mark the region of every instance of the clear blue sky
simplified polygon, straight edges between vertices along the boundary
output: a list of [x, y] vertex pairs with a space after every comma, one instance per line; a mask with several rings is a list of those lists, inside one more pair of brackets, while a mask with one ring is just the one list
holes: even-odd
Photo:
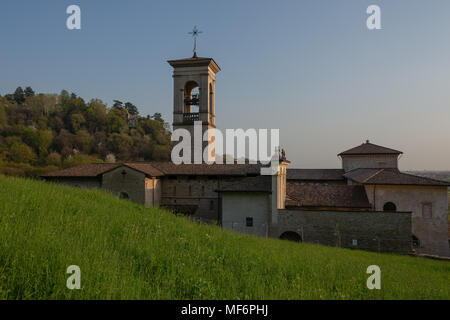
[[[217, 124], [219, 128], [279, 128], [282, 144], [293, 167], [316, 168], [340, 167], [336, 154], [369, 138], [372, 142], [404, 151], [400, 169], [450, 169], [450, 0], [421, 1], [417, 0], [382, 1], [378, 0], [299, 0], [155, 1], [45, 0], [40, 1], [2, 0], [0, 6], [0, 94], [12, 92], [18, 86], [30, 86], [38, 92], [58, 93], [64, 88], [88, 100], [99, 97], [110, 106], [113, 99], [134, 102], [143, 114], [162, 113], [167, 122], [172, 122], [172, 70], [165, 60], [192, 56], [192, 38], [187, 34], [195, 24], [204, 32], [199, 38], [198, 51], [200, 56], [213, 57], [222, 68], [217, 78], [216, 97]], [[66, 28], [66, 7], [72, 4], [80, 5], [82, 12], [82, 31], [71, 31]], [[378, 4], [382, 11], [382, 30], [369, 31], [366, 27], [366, 8], [371, 4]]]

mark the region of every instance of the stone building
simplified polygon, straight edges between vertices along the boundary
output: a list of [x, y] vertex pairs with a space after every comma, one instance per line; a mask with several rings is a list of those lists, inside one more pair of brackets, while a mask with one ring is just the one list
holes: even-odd
[[[279, 158], [271, 175], [261, 175], [262, 164], [193, 164], [165, 162], [147, 162], [92, 164], [54, 172], [43, 176], [47, 180], [74, 186], [90, 188], [101, 188], [117, 196], [148, 206], [159, 206], [204, 222], [216, 223], [227, 229], [264, 237], [271, 237], [333, 246], [403, 253], [413, 252], [449, 256], [447, 232], [447, 183], [403, 173], [398, 170], [398, 157], [402, 152], [373, 144], [368, 142], [339, 154], [342, 159], [342, 169], [288, 169], [289, 163], [283, 156]], [[214, 158], [215, 103], [215, 76], [221, 70], [212, 58], [192, 58], [168, 61], [173, 68], [174, 93], [173, 124], [174, 129], [183, 129], [195, 136], [194, 123], [198, 121], [202, 124], [200, 134], [208, 137], [198, 145], [192, 140], [189, 159], [194, 162], [197, 149], [208, 149], [208, 162]]]

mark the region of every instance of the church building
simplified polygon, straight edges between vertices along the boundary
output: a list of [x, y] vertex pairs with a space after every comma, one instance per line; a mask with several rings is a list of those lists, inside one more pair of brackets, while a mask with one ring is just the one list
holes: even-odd
[[224, 164], [194, 163], [196, 151], [208, 149], [208, 161], [214, 161], [215, 103], [216, 74], [221, 70], [213, 58], [202, 58], [195, 55], [191, 58], [167, 61], [173, 68], [173, 129], [184, 129], [194, 137], [195, 123], [201, 123], [201, 136], [208, 136], [200, 145], [192, 141], [190, 158], [192, 163], [154, 162], [110, 163], [84, 165], [55, 172], [41, 176], [46, 180], [79, 187], [103, 189], [119, 197], [147, 206], [158, 206], [202, 222], [219, 224], [224, 228], [261, 237], [270, 237], [333, 246], [408, 254], [412, 253], [449, 256], [447, 209], [447, 193], [448, 183], [403, 173], [398, 168], [398, 158], [402, 152], [373, 144], [368, 141], [359, 146], [340, 153], [342, 169], [288, 169], [290, 162], [281, 154], [272, 175], [261, 175], [262, 164]]

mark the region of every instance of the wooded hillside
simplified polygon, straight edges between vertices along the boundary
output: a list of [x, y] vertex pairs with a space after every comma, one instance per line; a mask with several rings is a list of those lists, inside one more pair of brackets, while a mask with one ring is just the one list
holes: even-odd
[[167, 160], [170, 159], [171, 144], [169, 127], [157, 112], [152, 116], [140, 116], [137, 107], [131, 103], [115, 100], [111, 108], [97, 98], [87, 102], [73, 93], [69, 94], [65, 89], [59, 94], [35, 94], [30, 86], [24, 90], [20, 87], [13, 93], [0, 96], [0, 174], [32, 177], [50, 171], [82, 164], [97, 162]]

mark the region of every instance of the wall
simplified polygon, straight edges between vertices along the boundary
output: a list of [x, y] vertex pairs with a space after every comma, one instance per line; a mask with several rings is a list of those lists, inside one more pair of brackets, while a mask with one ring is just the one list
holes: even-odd
[[219, 208], [218, 193], [214, 190], [217, 190], [219, 186], [218, 177], [207, 177], [195, 176], [191, 177], [187, 176], [182, 176], [170, 177], [166, 176], [162, 178], [161, 201], [161, 206], [196, 206], [198, 207], [193, 216], [193, 218], [200, 219], [204, 221], [218, 222], [219, 218]]
[[145, 181], [146, 177], [145, 174], [125, 166], [122, 166], [103, 174], [102, 184], [102, 188], [108, 191], [117, 196], [122, 192], [128, 194], [130, 200], [137, 203], [144, 205], [146, 204], [146, 200]]
[[[270, 236], [278, 238], [285, 232], [290, 231], [298, 233], [305, 242], [341, 247], [363, 249], [384, 252], [407, 253], [411, 253], [411, 213], [406, 212], [393, 214], [382, 212], [346, 212], [324, 211], [282, 210], [278, 210], [278, 224], [273, 224], [270, 228]], [[356, 246], [353, 242], [353, 239], [357, 241]]]
[[[393, 202], [396, 206], [398, 211], [408, 211], [412, 212], [412, 234], [419, 238], [420, 242], [420, 246], [416, 249], [417, 253], [449, 256], [448, 235], [448, 200], [447, 187], [417, 186], [389, 186], [366, 186], [366, 191], [369, 201], [376, 210], [382, 211], [383, 207], [386, 202]], [[428, 216], [426, 211], [424, 216], [423, 208], [424, 204], [431, 204], [431, 217]]]
[[346, 173], [347, 172], [354, 169], [361, 168], [398, 168], [398, 155], [348, 155], [346, 156], [342, 156], [342, 167]]
[[[252, 193], [248, 192], [224, 192], [222, 195], [222, 227], [238, 232], [250, 234], [264, 237], [268, 236], [268, 228], [270, 216], [270, 202], [269, 193], [256, 192]], [[246, 227], [246, 220], [247, 216], [253, 218], [253, 227]]]
[[149, 207], [152, 206], [160, 206], [161, 198], [161, 183], [160, 179], [152, 178], [145, 178], [145, 206]]

